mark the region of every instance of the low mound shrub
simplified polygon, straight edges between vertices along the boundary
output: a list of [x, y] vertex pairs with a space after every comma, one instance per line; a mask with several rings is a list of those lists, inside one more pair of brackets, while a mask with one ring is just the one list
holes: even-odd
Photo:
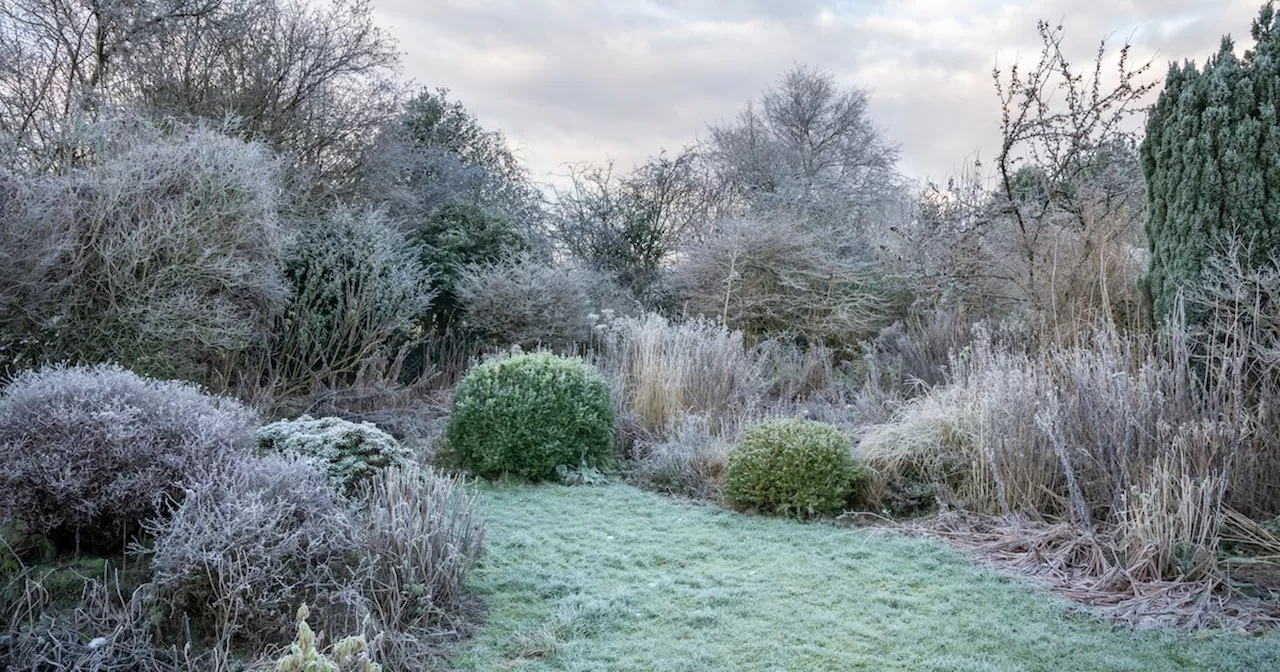
[[363, 557], [364, 535], [355, 509], [326, 483], [326, 475], [310, 461], [293, 456], [268, 455], [261, 457], [248, 457], [227, 465], [187, 489], [182, 503], [166, 514], [151, 519], [145, 527], [154, 541], [150, 546], [134, 545], [133, 552], [151, 557], [155, 601], [161, 629], [177, 639], [186, 635], [174, 630], [191, 626], [193, 635], [252, 646], [279, 642], [294, 622], [294, 610], [299, 602], [324, 605], [324, 630], [331, 632], [355, 627], [365, 605], [359, 590], [366, 573]]
[[304, 415], [294, 420], [284, 420], [266, 425], [259, 429], [256, 436], [260, 450], [286, 455], [293, 454], [314, 462], [326, 473], [331, 484], [340, 492], [352, 494], [360, 484], [366, 482], [380, 469], [409, 462], [413, 456], [412, 452], [393, 437], [371, 423], [366, 422], [356, 423], [336, 417], [313, 418]]
[[804, 516], [838, 512], [847, 502], [864, 474], [853, 459], [851, 440], [835, 426], [810, 420], [789, 419], [760, 422], [747, 430], [742, 444], [730, 451], [726, 468], [725, 498], [735, 507], [785, 515]]
[[608, 386], [595, 369], [579, 359], [540, 353], [518, 355], [477, 365], [457, 387], [447, 434], [450, 447], [455, 451], [461, 465], [477, 475], [491, 477], [510, 473], [535, 480], [554, 478], [557, 466], [596, 465], [611, 452], [614, 413]]
[[181, 496], [183, 484], [199, 471], [250, 451], [256, 416], [235, 400], [209, 395], [193, 384], [144, 378], [115, 365], [100, 365], [91, 367], [53, 366], [21, 373], [0, 394], [0, 506], [0, 519], [19, 521], [27, 532], [45, 535], [63, 550], [117, 550], [167, 498]]

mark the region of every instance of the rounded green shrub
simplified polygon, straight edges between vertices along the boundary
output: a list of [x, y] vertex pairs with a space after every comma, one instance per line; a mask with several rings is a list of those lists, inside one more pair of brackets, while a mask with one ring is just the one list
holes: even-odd
[[305, 415], [293, 420], [282, 420], [261, 427], [256, 433], [259, 449], [282, 454], [293, 454], [313, 462], [326, 473], [331, 484], [340, 492], [352, 494], [359, 484], [368, 480], [378, 469], [408, 463], [413, 457], [412, 452], [393, 437], [371, 423], [365, 422], [356, 423], [336, 417], [313, 418]]
[[462, 466], [478, 476], [517, 475], [537, 480], [554, 477], [557, 465], [595, 464], [610, 454], [614, 413], [608, 387], [596, 370], [581, 360], [541, 353], [518, 355], [477, 365], [460, 383], [455, 394], [447, 437]]
[[850, 439], [833, 425], [808, 420], [789, 419], [762, 422], [748, 428], [742, 444], [730, 451], [726, 468], [725, 498], [735, 507], [785, 515], [802, 516], [837, 512], [846, 503], [862, 473], [852, 456]]

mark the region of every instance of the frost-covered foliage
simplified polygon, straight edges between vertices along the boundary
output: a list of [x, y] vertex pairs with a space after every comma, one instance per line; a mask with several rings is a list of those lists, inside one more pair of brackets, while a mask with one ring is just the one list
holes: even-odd
[[558, 267], [527, 255], [506, 262], [474, 266], [464, 272], [458, 282], [457, 295], [463, 310], [465, 324], [495, 346], [519, 345], [526, 348], [544, 347], [560, 351], [591, 341], [597, 321], [593, 317], [609, 312], [618, 316], [636, 313], [639, 307], [629, 293], [601, 273], [584, 269]]
[[264, 350], [288, 291], [281, 274], [284, 234], [278, 220], [278, 162], [262, 147], [203, 129], [181, 129], [165, 135], [148, 122], [128, 120], [100, 123], [85, 130], [88, 164], [56, 175], [32, 175], [0, 170], [0, 334], [24, 339], [29, 359], [118, 362], [140, 372], [208, 380], [212, 370], [222, 368], [247, 352]]
[[1175, 308], [1179, 293], [1199, 285], [1204, 263], [1228, 237], [1248, 244], [1250, 266], [1264, 265], [1280, 246], [1280, 227], [1277, 212], [1280, 183], [1280, 127], [1276, 118], [1280, 95], [1275, 85], [1280, 69], [1280, 25], [1273, 2], [1266, 3], [1251, 29], [1256, 45], [1241, 58], [1236, 55], [1234, 41], [1224, 37], [1219, 51], [1200, 69], [1194, 63], [1172, 64], [1161, 94], [1147, 122], [1147, 135], [1142, 146], [1142, 166], [1150, 187], [1147, 233], [1151, 249], [1149, 284], [1157, 315], [1164, 316]]
[[134, 549], [151, 555], [155, 596], [167, 628], [178, 628], [185, 616], [218, 637], [251, 644], [274, 641], [292, 622], [293, 611], [300, 602], [324, 605], [324, 613], [331, 623], [344, 623], [349, 627], [359, 611], [363, 534], [352, 509], [327, 483], [324, 473], [308, 460], [273, 455], [234, 461], [187, 488], [182, 502], [168, 514], [148, 521], [147, 530], [154, 538], [154, 547]]
[[611, 453], [614, 412], [607, 384], [595, 369], [580, 359], [537, 353], [490, 361], [476, 366], [457, 387], [448, 429], [448, 442], [468, 471], [484, 476], [514, 474], [533, 479], [553, 478], [557, 466], [597, 465]]
[[402, 112], [381, 135], [376, 155], [370, 163], [365, 188], [372, 200], [385, 203], [391, 215], [413, 230], [451, 205], [475, 209], [485, 216], [506, 222], [528, 241], [539, 237], [543, 216], [541, 194], [529, 179], [528, 173], [501, 132], [485, 129], [474, 115], [459, 101], [449, 99], [448, 90], [423, 90], [405, 103]]
[[432, 306], [432, 313], [437, 326], [445, 326], [451, 321], [458, 307], [456, 288], [460, 277], [469, 265], [503, 261], [527, 250], [529, 245], [516, 226], [504, 217], [492, 215], [473, 205], [461, 203], [445, 203], [430, 217], [414, 226], [409, 236], [411, 242], [415, 244], [423, 264], [434, 271], [434, 288], [438, 294]]
[[378, 470], [410, 461], [414, 454], [393, 437], [369, 422], [356, 423], [337, 417], [312, 418], [305, 415], [293, 420], [283, 420], [260, 427], [256, 435], [259, 447], [267, 451], [287, 455], [296, 455], [316, 463], [319, 468], [327, 473], [330, 482], [339, 492], [350, 493], [361, 483], [372, 477]]
[[432, 299], [430, 288], [431, 277], [402, 233], [379, 211], [358, 212], [341, 208], [309, 221], [299, 222], [299, 236], [289, 251], [285, 274], [295, 294], [285, 318], [276, 356], [280, 377], [299, 385], [299, 392], [320, 384], [349, 384], [369, 358], [388, 345], [390, 339], [405, 332], [429, 307]]
[[673, 297], [690, 313], [704, 315], [753, 336], [790, 332], [833, 343], [850, 343], [872, 334], [886, 323], [889, 305], [884, 277], [867, 259], [844, 254], [836, 234], [786, 220], [746, 221], [726, 224], [717, 234], [688, 249], [672, 274]]
[[296, 615], [297, 635], [288, 653], [276, 662], [276, 672], [382, 672], [382, 666], [375, 662], [367, 639], [362, 635], [353, 635], [336, 641], [327, 653], [317, 647], [317, 637], [307, 621], [311, 613], [304, 603], [299, 608]]
[[485, 521], [477, 507], [477, 494], [466, 487], [462, 479], [411, 463], [375, 473], [364, 493], [365, 544], [371, 572], [363, 590], [383, 636], [383, 661], [404, 664], [396, 669], [411, 669], [419, 660], [421, 646], [433, 644], [432, 629], [452, 629], [465, 607], [465, 583], [468, 572], [478, 560], [483, 546]]
[[195, 385], [146, 379], [117, 366], [101, 365], [93, 367], [50, 367], [22, 373], [0, 393], [0, 513], [0, 517], [19, 521], [33, 532], [44, 534], [69, 547], [76, 543], [118, 549], [165, 498], [178, 496], [196, 472], [249, 453], [256, 416], [234, 400], [206, 395]]

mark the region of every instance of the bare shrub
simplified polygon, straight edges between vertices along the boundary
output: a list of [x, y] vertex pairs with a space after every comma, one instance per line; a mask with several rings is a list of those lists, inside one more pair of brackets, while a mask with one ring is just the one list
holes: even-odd
[[187, 488], [183, 501], [168, 515], [149, 520], [147, 530], [154, 538], [154, 547], [134, 546], [135, 552], [151, 555], [156, 605], [166, 619], [163, 627], [171, 633], [191, 619], [196, 633], [221, 642], [256, 645], [279, 641], [293, 622], [293, 611], [300, 602], [323, 605], [325, 631], [352, 630], [358, 625], [364, 602], [358, 591], [365, 569], [362, 564], [363, 535], [353, 512], [327, 483], [324, 473], [305, 460], [271, 456], [234, 461]]
[[652, 291], [664, 268], [681, 245], [705, 232], [714, 218], [717, 196], [714, 180], [703, 174], [703, 158], [697, 149], [687, 148], [671, 157], [664, 153], [650, 158], [627, 175], [616, 175], [611, 161], [602, 166], [584, 164], [570, 165], [567, 176], [572, 187], [557, 191], [549, 211], [556, 240], [579, 261], [613, 278], [649, 304], [654, 297]]
[[528, 255], [513, 260], [493, 264], [472, 266], [462, 273], [457, 286], [457, 294], [464, 313], [464, 324], [491, 344], [501, 347], [517, 345], [527, 349], [542, 347], [562, 352], [590, 342], [599, 316], [607, 314], [628, 315], [637, 312], [637, 305], [624, 289], [600, 273], [578, 268], [560, 268]]
[[179, 652], [176, 647], [161, 645], [154, 640], [148, 605], [143, 591], [125, 592], [116, 577], [103, 577], [102, 581], [91, 579], [86, 583], [79, 601], [73, 609], [53, 613], [51, 598], [40, 582], [29, 578], [4, 637], [8, 640], [0, 646], [0, 667], [9, 670], [63, 670], [71, 672], [177, 672], [192, 669], [192, 657]]
[[362, 592], [383, 636], [382, 659], [396, 669], [408, 669], [421, 660], [424, 650], [457, 633], [466, 605], [464, 586], [467, 574], [478, 559], [483, 546], [485, 524], [477, 508], [477, 496], [467, 489], [463, 479], [412, 464], [386, 469], [373, 476], [365, 493], [364, 515], [366, 554], [370, 568]]
[[622, 411], [631, 410], [636, 414], [641, 427], [649, 436], [661, 439], [678, 427], [687, 413], [701, 413], [717, 433], [720, 426], [736, 425], [758, 401], [764, 383], [756, 364], [746, 350], [742, 333], [703, 319], [675, 323], [654, 313], [642, 317], [617, 319], [603, 324], [599, 334], [597, 360], [612, 381], [617, 404]]
[[208, 396], [192, 384], [145, 379], [117, 366], [101, 365], [93, 367], [50, 367], [22, 373], [0, 393], [0, 458], [6, 466], [0, 472], [0, 516], [21, 522], [32, 532], [48, 535], [65, 548], [122, 548], [125, 541], [166, 497], [178, 496], [200, 470], [249, 453], [255, 415], [232, 399]]
[[57, 176], [35, 177], [9, 173], [0, 179], [0, 238], [6, 251], [0, 254], [0, 331], [26, 337], [36, 356], [86, 362], [115, 361], [145, 373], [156, 373], [212, 382], [246, 354], [263, 351], [288, 292], [280, 274], [285, 235], [278, 221], [278, 165], [265, 149], [203, 129], [180, 129], [166, 136], [145, 123], [124, 121], [91, 126], [85, 133], [110, 135], [109, 149], [84, 168]]
[[803, 226], [785, 219], [730, 222], [700, 245], [686, 249], [679, 264], [673, 269], [671, 283], [675, 299], [691, 314], [709, 317], [752, 336], [795, 332], [812, 340], [851, 345], [875, 332], [887, 322], [889, 302], [880, 278], [867, 261], [840, 253], [841, 246], [833, 232]]

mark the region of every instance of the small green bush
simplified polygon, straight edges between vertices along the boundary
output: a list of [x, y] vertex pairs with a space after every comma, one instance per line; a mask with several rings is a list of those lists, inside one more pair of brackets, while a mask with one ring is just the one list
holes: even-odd
[[762, 422], [747, 429], [742, 445], [730, 451], [727, 464], [725, 496], [732, 506], [765, 512], [800, 516], [837, 512], [846, 503], [863, 472], [853, 460], [850, 439], [833, 425], [808, 420], [789, 419]]
[[554, 478], [559, 465], [597, 464], [610, 453], [614, 414], [608, 387], [600, 375], [582, 360], [541, 353], [514, 356], [477, 365], [457, 387], [447, 437], [461, 464], [475, 474], [485, 476], [512, 474], [536, 480]]
[[256, 437], [261, 450], [283, 454], [295, 454], [314, 463], [327, 474], [330, 482], [338, 491], [349, 494], [361, 483], [366, 481], [379, 469], [407, 463], [412, 459], [412, 452], [393, 437], [369, 422], [357, 423], [334, 417], [314, 419], [305, 415], [293, 420], [283, 420], [259, 428]]

